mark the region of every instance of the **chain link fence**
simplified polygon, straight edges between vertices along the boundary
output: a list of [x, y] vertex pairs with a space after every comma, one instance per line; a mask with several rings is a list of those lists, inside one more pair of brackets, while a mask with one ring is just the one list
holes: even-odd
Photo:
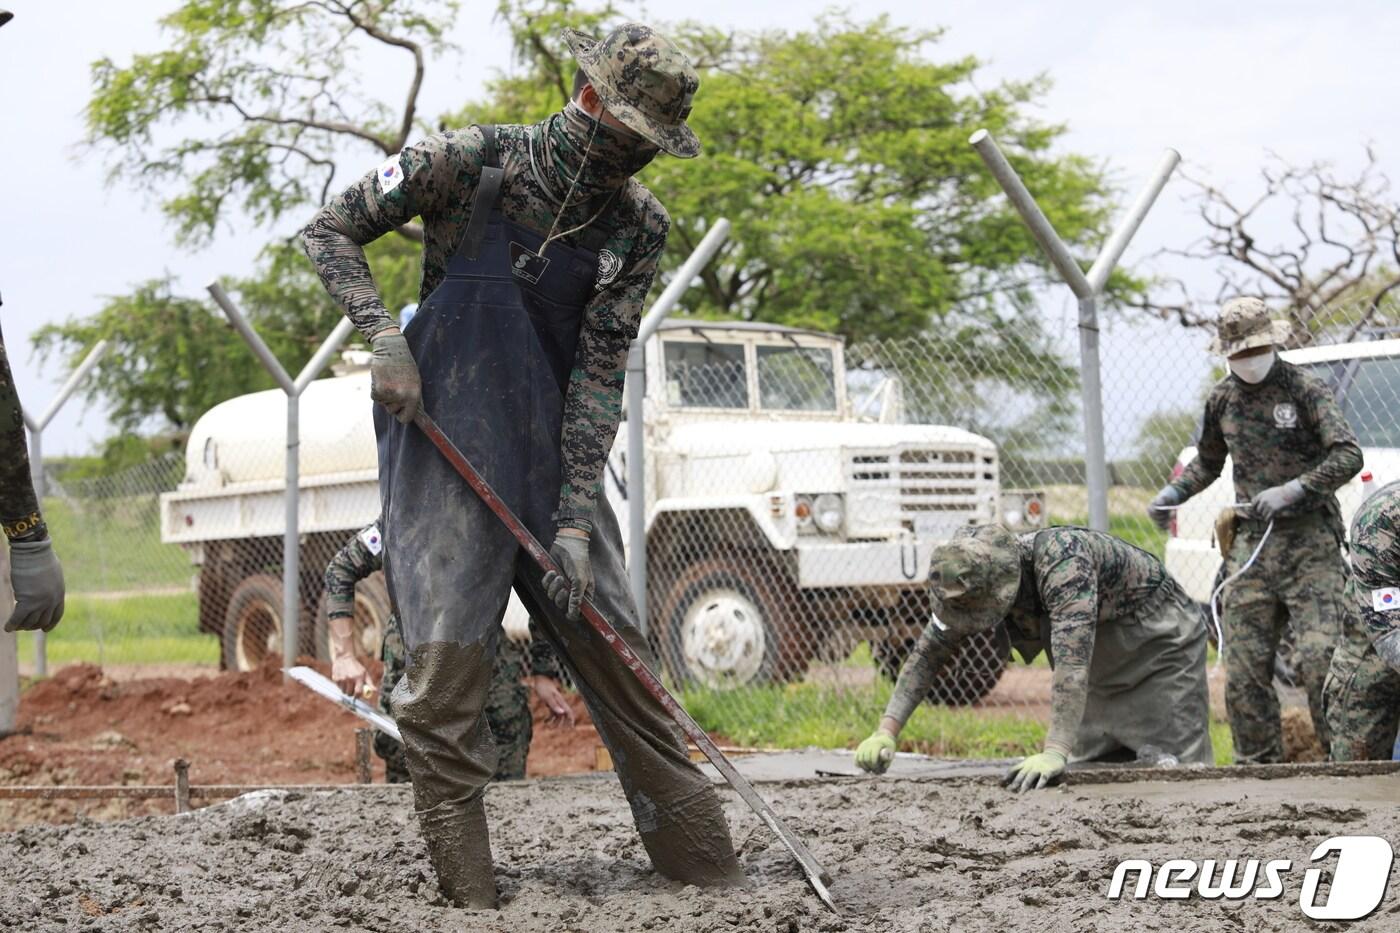
[[[960, 526], [1000, 521], [1020, 530], [1088, 522], [1072, 316], [1057, 334], [1052, 314], [1035, 340], [987, 330], [847, 345], [827, 335], [794, 329], [672, 320], [648, 346], [646, 390], [648, 630], [664, 674], [702, 724], [738, 744], [846, 744], [873, 726], [929, 613], [925, 585], [932, 549]], [[283, 395], [275, 391], [226, 402], [197, 425], [187, 451], [109, 476], [83, 477], [52, 464], [46, 506], [70, 587], [68, 616], [48, 641], [50, 663], [249, 668], [278, 661], [282, 651]], [[1111, 532], [1158, 555], [1198, 601], [1207, 599], [1218, 568], [1211, 531], [1217, 508], [1233, 499], [1227, 480], [1191, 502], [1164, 534], [1145, 517], [1145, 506], [1188, 451], [1206, 394], [1224, 370], [1208, 352], [1210, 334], [1157, 322], [1119, 322], [1104, 332], [1103, 370]], [[325, 656], [320, 576], [333, 553], [378, 512], [374, 446], [365, 373], [345, 370], [342, 379], [315, 382], [302, 399], [300, 651]], [[949, 756], [1016, 755], [1038, 742], [1048, 718], [1050, 670], [1043, 654], [1028, 665], [1010, 656], [1007, 635], [999, 630], [968, 644], [905, 731], [914, 748]], [[1400, 476], [1400, 314], [1360, 306], [1318, 315], [1290, 357], [1332, 383], [1380, 484]], [[375, 657], [390, 606], [378, 574], [358, 588], [357, 622], [363, 654]], [[628, 509], [621, 437], [604, 481], [620, 517]], [[1339, 493], [1347, 517], [1361, 500], [1359, 478]]]

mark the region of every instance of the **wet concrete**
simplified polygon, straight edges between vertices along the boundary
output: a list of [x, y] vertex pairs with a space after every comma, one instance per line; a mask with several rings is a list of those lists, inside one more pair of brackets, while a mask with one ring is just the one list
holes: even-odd
[[[720, 794], [752, 889], [713, 891], [667, 882], [650, 867], [616, 780], [604, 778], [500, 784], [486, 790], [502, 909], [472, 913], [448, 907], [437, 893], [406, 788], [305, 795], [265, 794], [178, 816], [32, 828], [0, 835], [0, 930], [357, 931], [456, 930], [522, 933], [664, 930], [682, 933], [832, 931], [1044, 931], [1272, 932], [1314, 928], [1297, 907], [1303, 871], [1316, 844], [1335, 834], [1367, 834], [1400, 839], [1400, 776], [1381, 777], [1252, 779], [1073, 786], [1014, 797], [986, 780], [844, 779], [763, 784], [761, 790], [832, 875], [841, 917], [823, 910], [782, 848], [733, 793]], [[1106, 894], [1116, 864], [1127, 858], [1292, 859], [1283, 897], [1273, 900], [1108, 901]], [[1372, 916], [1346, 928], [1361, 931], [1400, 930], [1400, 891], [1394, 891]]]

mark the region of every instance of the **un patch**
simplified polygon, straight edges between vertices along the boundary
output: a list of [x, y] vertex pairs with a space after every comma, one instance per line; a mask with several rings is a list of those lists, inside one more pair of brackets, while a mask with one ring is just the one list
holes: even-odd
[[1274, 418], [1276, 427], [1284, 429], [1291, 429], [1296, 428], [1298, 421], [1297, 408], [1291, 403], [1279, 403], [1274, 408]]

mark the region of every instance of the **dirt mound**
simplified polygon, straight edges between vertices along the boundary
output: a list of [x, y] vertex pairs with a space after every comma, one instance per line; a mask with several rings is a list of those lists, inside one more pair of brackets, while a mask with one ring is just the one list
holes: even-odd
[[[72, 665], [29, 687], [22, 695], [16, 734], [0, 740], [0, 784], [170, 784], [173, 780], [172, 762], [179, 757], [190, 761], [192, 783], [274, 784], [341, 783], [355, 781], [355, 733], [360, 721], [296, 683], [285, 682], [278, 667], [192, 678], [164, 677], [114, 680], [94, 665]], [[546, 712], [535, 704], [536, 727], [527, 769], [532, 776], [592, 770], [599, 740], [580, 698], [571, 694], [579, 724], [570, 730], [549, 728]], [[112, 801], [0, 803], [0, 826], [9, 827], [38, 820], [64, 820], [79, 815], [100, 818], [170, 811], [168, 801]], [[376, 780], [383, 780], [382, 763], [375, 757]], [[327, 665], [300, 659], [326, 673]]]
[[[1297, 904], [1310, 853], [1323, 839], [1343, 833], [1400, 836], [1396, 776], [1374, 778], [1246, 780], [1071, 787], [1015, 796], [991, 784], [880, 779], [762, 786], [763, 792], [832, 876], [842, 916], [827, 914], [806, 888], [784, 850], [732, 793], [721, 794], [741, 861], [754, 886], [745, 890], [709, 891], [670, 883], [651, 870], [616, 780], [560, 780], [494, 785], [486, 791], [502, 910], [469, 914], [443, 905], [403, 788], [247, 798], [180, 816], [32, 828], [0, 836], [0, 863], [9, 867], [0, 892], [0, 928], [219, 931], [371, 931], [468, 929], [485, 933], [672, 931], [676, 933], [824, 933], [1018, 930], [1189, 933], [1294, 931], [1308, 926]], [[1108, 900], [1106, 893], [1119, 861], [1145, 858], [1158, 867], [1169, 859], [1291, 859], [1293, 867], [1281, 875], [1286, 895], [1271, 899]], [[1400, 910], [1392, 895], [1357, 930], [1395, 930]]]

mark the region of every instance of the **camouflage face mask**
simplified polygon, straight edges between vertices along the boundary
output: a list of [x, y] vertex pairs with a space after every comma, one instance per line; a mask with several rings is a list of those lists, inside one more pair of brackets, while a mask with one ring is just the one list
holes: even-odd
[[541, 170], [553, 177], [539, 180], [560, 199], [577, 178], [572, 202], [577, 202], [614, 190], [653, 161], [660, 149], [643, 138], [609, 126], [586, 113], [577, 103], [570, 101], [563, 110], [545, 122], [541, 135], [543, 154]]

